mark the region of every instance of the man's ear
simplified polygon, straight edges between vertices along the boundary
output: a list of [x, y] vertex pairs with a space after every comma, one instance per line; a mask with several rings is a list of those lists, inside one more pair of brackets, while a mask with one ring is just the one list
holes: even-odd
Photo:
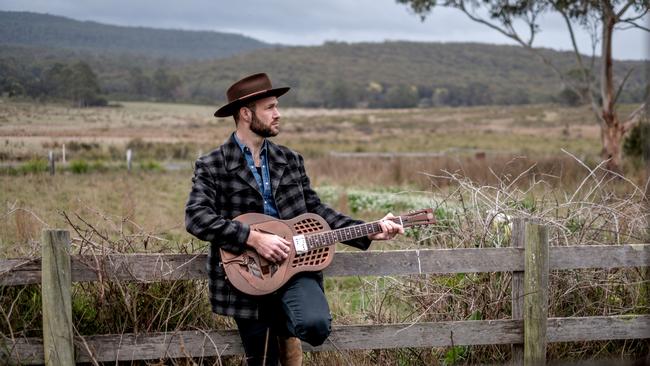
[[250, 123], [252, 116], [251, 110], [248, 107], [242, 106], [239, 110], [239, 114], [241, 118], [242, 119]]

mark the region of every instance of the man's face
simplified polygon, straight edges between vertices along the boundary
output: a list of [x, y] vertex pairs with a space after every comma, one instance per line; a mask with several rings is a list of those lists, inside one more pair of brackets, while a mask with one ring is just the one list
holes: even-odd
[[255, 111], [251, 110], [252, 116], [250, 126], [251, 131], [262, 137], [272, 137], [277, 135], [280, 131], [279, 125], [280, 115], [278, 108], [278, 102], [276, 97], [269, 97], [256, 101]]

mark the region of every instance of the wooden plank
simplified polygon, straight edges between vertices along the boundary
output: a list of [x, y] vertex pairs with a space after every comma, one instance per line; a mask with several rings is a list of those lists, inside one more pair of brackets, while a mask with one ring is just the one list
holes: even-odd
[[[158, 281], [184, 279], [207, 279], [207, 273], [205, 266], [207, 259], [207, 254], [118, 254], [120, 255], [72, 256], [72, 282], [79, 282], [98, 281], [100, 271], [106, 275], [105, 279], [125, 281], [153, 282]], [[40, 283], [41, 260], [37, 259], [13, 259], [0, 261], [0, 285], [9, 286]]]
[[16, 259], [12, 259], [0, 260], [0, 286], [11, 286], [33, 284], [41, 283], [41, 258], [20, 258]]
[[[303, 343], [304, 351], [313, 351], [421, 347], [438, 347], [451, 345], [451, 331], [455, 345], [501, 344], [523, 342], [523, 322], [515, 320], [492, 320], [430, 323], [334, 326], [329, 340], [324, 345], [315, 348]], [[172, 333], [108, 335], [86, 336], [83, 341], [78, 336], [75, 341], [79, 362], [91, 360], [90, 355], [85, 350], [84, 342], [93, 352], [95, 358], [100, 362], [113, 362], [117, 360], [155, 359], [177, 357], [225, 356], [244, 353], [236, 330], [202, 331], [181, 331]], [[548, 342], [560, 342], [605, 340], [604, 336], [615, 337], [610, 339], [650, 339], [650, 315], [633, 316], [590, 317], [574, 318], [549, 318], [548, 323]], [[24, 364], [38, 364], [43, 362], [43, 351], [41, 338], [24, 338], [10, 343], [4, 347], [12, 350], [11, 360], [20, 360]]]
[[[379, 348], [430, 347], [460, 345], [503, 344], [523, 341], [522, 321], [502, 320], [492, 321], [472, 321], [429, 323], [378, 325], [335, 326], [331, 336], [323, 346], [313, 347], [304, 343], [303, 347], [305, 351], [345, 350]], [[77, 353], [77, 362], [90, 362], [93, 357], [96, 361], [105, 362], [169, 358], [223, 356], [242, 354], [243, 350], [238, 332], [234, 330], [223, 330], [219, 331], [184, 331], [171, 333], [108, 335], [85, 336], [83, 340], [77, 336], [75, 342]], [[40, 338], [17, 339], [12, 357], [25, 360], [24, 364], [34, 364], [42, 362], [42, 353], [39, 361], [38, 345]], [[86, 350], [86, 346], [93, 352], [92, 358]]]
[[621, 315], [619, 316], [581, 317], [549, 318], [548, 322], [547, 331], [548, 342], [574, 342], [608, 340], [639, 339], [650, 339], [650, 315]]
[[[491, 271], [508, 271], [514, 267], [523, 270], [522, 251], [509, 248], [486, 248], [479, 249], [408, 250], [392, 251], [346, 252], [336, 254], [332, 264], [325, 271], [326, 275], [333, 276], [381, 275], [404, 275], [426, 273], [461, 273]], [[149, 282], [180, 279], [204, 279], [208, 277], [205, 267], [207, 260], [207, 254], [182, 255], [176, 254], [126, 254], [89, 257], [73, 256], [72, 262], [73, 278], [74, 282], [97, 281], [99, 269], [113, 280]], [[17, 285], [39, 283], [34, 273], [39, 270], [38, 261], [19, 267], [20, 274], [11, 272], [0, 275], [0, 285]], [[25, 260], [13, 260], [9, 265], [2, 261], [6, 267]]]
[[207, 279], [207, 272], [205, 267], [207, 260], [207, 254], [129, 254], [125, 255], [89, 256], [74, 256], [74, 271], [73, 280], [80, 282], [94, 281], [98, 280], [98, 273], [102, 273], [105, 280], [133, 281], [138, 282], [152, 282], [185, 279]]
[[[520, 342], [523, 338], [521, 322], [506, 320], [489, 321], [425, 323], [412, 324], [343, 326], [334, 327], [333, 333], [323, 346], [315, 347], [303, 343], [304, 351], [323, 351], [327, 350], [385, 348], [450, 346], [455, 345], [504, 344], [512, 342]], [[244, 353], [237, 330], [228, 330], [217, 332], [180, 332], [173, 334], [158, 334], [145, 337], [123, 336], [102, 336], [86, 337], [86, 341], [95, 352], [95, 358], [99, 361], [170, 358], [193, 356], [195, 357], [222, 356]], [[79, 361], [89, 361], [88, 354], [80, 353]]]
[[[511, 283], [511, 318], [515, 320], [523, 320], [523, 309], [524, 305], [523, 301], [524, 297], [524, 271], [513, 271]], [[514, 248], [524, 248], [525, 238], [525, 222], [523, 218], [515, 218], [513, 221], [513, 226], [511, 238], [511, 246]], [[511, 364], [517, 366], [522, 366], [524, 362], [524, 353], [523, 344], [513, 344], [511, 348]]]
[[591, 245], [577, 246], [555, 247], [550, 247], [550, 269], [555, 270], [562, 270], [588, 268], [602, 268], [607, 269], [631, 267], [650, 267], [650, 244], [625, 244], [621, 245]]
[[[324, 271], [327, 276], [406, 275], [425, 273], [457, 273], [523, 271], [524, 265], [523, 250], [518, 248], [474, 248], [470, 249], [434, 249], [387, 251], [351, 252], [337, 253], [332, 264]], [[102, 268], [113, 280], [150, 282], [179, 279], [203, 279], [207, 277], [205, 266], [207, 254], [122, 254], [92, 257], [72, 256], [72, 278], [74, 282], [94, 281], [98, 280], [98, 268]], [[622, 245], [550, 247], [550, 270], [560, 270], [586, 268], [606, 268], [645, 267], [650, 266], [650, 244], [628, 244]], [[11, 259], [0, 261], [0, 286], [8, 286], [40, 283], [40, 259]]]
[[525, 258], [524, 291], [524, 365], [529, 366], [546, 365], [546, 349], [547, 341], [546, 332], [547, 328], [548, 298], [549, 264], [548, 227], [526, 222], [525, 227]]
[[460, 248], [456, 249], [403, 250], [389, 251], [349, 252], [336, 254], [333, 263], [323, 272], [329, 276], [357, 276], [406, 275], [432, 273], [461, 273], [484, 272], [498, 272], [516, 270], [523, 270], [523, 250], [512, 248]]
[[70, 255], [70, 239], [69, 232], [64, 230], [44, 230], [42, 236], [42, 299], [44, 360], [46, 365], [58, 366], [74, 365], [74, 356], [72, 315]]
[[[93, 358], [100, 362], [172, 358], [224, 356], [245, 353], [237, 330], [222, 330], [220, 331], [186, 331], [170, 333], [145, 334], [137, 335], [130, 334], [120, 335], [99, 335], [85, 337], [84, 341], [93, 353]], [[87, 362], [91, 360], [89, 353], [80, 348], [78, 362]], [[81, 345], [81, 340], [76, 343]]]
[[25, 365], [44, 364], [43, 346], [43, 342], [42, 338], [25, 338], [11, 339], [3, 337], [0, 337], [0, 364], [5, 365]]
[[384, 349], [414, 347], [445, 347], [455, 345], [477, 345], [518, 343], [523, 341], [522, 322], [514, 320], [485, 320], [481, 321], [465, 321], [409, 324], [400, 324], [360, 326], [338, 326], [323, 346], [313, 347], [307, 344], [303, 344], [304, 349], [308, 351], [335, 351], [339, 349]]

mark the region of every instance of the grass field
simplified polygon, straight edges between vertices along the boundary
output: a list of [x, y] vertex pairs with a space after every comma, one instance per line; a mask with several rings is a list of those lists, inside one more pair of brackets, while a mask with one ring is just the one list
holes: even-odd
[[[589, 109], [540, 106], [413, 109], [409, 110], [282, 110], [282, 133], [274, 140], [304, 154], [309, 175], [323, 200], [337, 209], [363, 219], [380, 218], [387, 210], [396, 213], [419, 207], [434, 207], [440, 224], [426, 230], [415, 230], [392, 242], [378, 243], [373, 249], [488, 247], [508, 245], [509, 235], [505, 227], [492, 225], [490, 211], [542, 219], [553, 227], [551, 245], [579, 245], [648, 242], [648, 209], [643, 197], [648, 173], [628, 163], [628, 181], [591, 176], [583, 164], [593, 168], [599, 163], [599, 130]], [[193, 159], [223, 143], [235, 125], [230, 119], [214, 120], [212, 106], [141, 103], [120, 103], [120, 107], [75, 109], [59, 105], [10, 102], [0, 101], [0, 199], [3, 209], [0, 219], [0, 257], [38, 256], [40, 232], [44, 228], [64, 228], [73, 231], [73, 251], [82, 252], [97, 247], [120, 252], [204, 252], [206, 244], [192, 238], [184, 229], [184, 206], [191, 183]], [[402, 278], [355, 278], [327, 279], [326, 286], [336, 324], [505, 318], [509, 316], [508, 274], [488, 274]], [[161, 285], [116, 286], [108, 284], [80, 284], [75, 290], [74, 318], [81, 334], [233, 327], [229, 318], [210, 317], [204, 282], [190, 281]], [[648, 280], [643, 271], [582, 271], [552, 273], [552, 302], [549, 312], [554, 316], [636, 314], [650, 313], [646, 295]], [[344, 355], [312, 355], [309, 360], [314, 365], [354, 364], [405, 364], [500, 363], [508, 358], [509, 347], [494, 347], [354, 352]], [[0, 334], [19, 336], [39, 333], [39, 310], [35, 304], [38, 288], [0, 288], [0, 308], [13, 309], [0, 320]], [[553, 345], [549, 350], [550, 359], [570, 359], [639, 357], [648, 353], [648, 343], [616, 341]], [[60, 160], [62, 144], [66, 145], [67, 165], [58, 162], [58, 174], [50, 177], [44, 170], [43, 159], [51, 149]], [[429, 155], [343, 157], [330, 152], [373, 153], [425, 153]], [[134, 150], [134, 170], [127, 173], [123, 160], [126, 148]], [[139, 309], [137, 316], [124, 315], [143, 301], [157, 305]], [[159, 314], [177, 311], [180, 315], [172, 321]], [[177, 303], [168, 296], [173, 290], [179, 299], [195, 299]], [[83, 240], [74, 228], [88, 235]], [[237, 358], [225, 364], [238, 364]]]
[[[190, 185], [192, 161], [199, 155], [213, 149], [226, 139], [234, 127], [232, 120], [212, 118], [213, 107], [208, 106], [144, 103], [120, 103], [118, 107], [77, 109], [61, 105], [11, 102], [5, 100], [0, 103], [0, 162], [18, 164], [38, 160], [43, 163], [50, 149], [61, 162], [61, 146], [65, 144], [67, 165], [83, 163], [81, 173], [96, 170], [94, 174], [74, 174], [69, 171], [52, 177], [42, 174], [0, 175], [3, 189], [0, 198], [9, 213], [13, 210], [18, 215], [8, 215], [0, 227], [0, 248], [21, 248], [25, 239], [35, 239], [43, 226], [60, 227], [67, 225], [60, 211], [96, 211], [117, 217], [125, 217], [157, 235], [187, 239], [183, 226], [183, 207]], [[282, 111], [282, 132], [275, 140], [303, 153], [314, 186], [355, 187], [372, 192], [393, 188], [432, 192], [432, 183], [442, 185], [427, 175], [446, 171], [463, 171], [474, 179], [494, 184], [500, 179], [512, 178], [537, 163], [541, 172], [559, 177], [572, 169], [581, 169], [561, 148], [584, 159], [595, 160], [598, 154], [598, 129], [588, 109], [544, 106], [415, 109], [411, 110], [318, 110], [288, 109]], [[176, 162], [181, 171], [142, 171], [126, 174], [123, 161], [126, 148], [133, 149], [136, 169], [150, 162]], [[408, 152], [441, 153], [436, 157], [340, 158], [328, 155], [332, 152]], [[339, 194], [328, 196], [329, 203], [346, 212], [351, 212]], [[26, 221], [17, 226], [16, 218]], [[361, 215], [379, 214], [360, 211]]]
[[[447, 108], [401, 110], [314, 110], [292, 109], [282, 110], [282, 132], [277, 141], [292, 147], [307, 156], [320, 156], [331, 151], [445, 151], [451, 149], [472, 149], [503, 153], [559, 154], [562, 147], [577, 154], [598, 154], [599, 130], [590, 111], [585, 108], [567, 108], [549, 105], [542, 106]], [[195, 153], [209, 149], [224, 141], [233, 127], [232, 119], [216, 119], [212, 117], [213, 107], [204, 106], [142, 103], [120, 103], [121, 107], [74, 109], [63, 106], [2, 101], [0, 105], [0, 135], [3, 139], [2, 160], [21, 159], [43, 155], [47, 150], [61, 143], [98, 144], [103, 148], [110, 146], [125, 147], [130, 141], [139, 139], [152, 143], [188, 143]]]
[[[112, 215], [127, 217], [150, 231], [178, 238], [185, 236], [182, 224], [184, 202], [190, 186], [192, 163], [198, 154], [208, 152], [224, 141], [233, 130], [234, 124], [231, 119], [214, 119], [211, 106], [146, 103], [119, 103], [117, 107], [79, 109], [53, 104], [23, 103], [0, 100], [0, 164], [30, 167], [14, 174], [0, 174], [2, 189], [0, 200], [8, 212], [20, 212], [26, 223], [17, 228], [12, 215], [8, 215], [0, 227], [0, 242], [5, 249], [37, 234], [44, 225], [55, 227], [65, 225], [60, 211], [90, 209]], [[542, 180], [555, 187], [566, 189], [580, 182], [586, 171], [569, 153], [595, 167], [599, 159], [599, 130], [589, 109], [543, 106], [448, 108], [397, 110], [324, 110], [292, 109], [282, 110], [282, 132], [274, 141], [294, 148], [305, 156], [308, 171], [316, 188], [327, 186], [370, 191], [424, 191], [427, 196], [443, 195], [447, 180], [431, 177], [444, 171], [461, 173], [479, 183], [495, 185], [511, 180], [533, 167], [520, 182], [526, 184], [532, 179]], [[330, 152], [409, 152], [434, 154], [429, 157], [333, 157]], [[45, 169], [45, 158], [50, 150], [54, 151], [61, 173], [53, 177], [28, 172]], [[344, 212], [351, 212], [340, 191], [327, 197], [328, 202]], [[126, 175], [124, 157], [126, 148], [133, 149], [136, 173]], [[65, 144], [67, 165], [60, 164], [61, 148]], [[165, 171], [165, 162], [173, 162], [179, 170]], [[631, 175], [637, 184], [643, 184], [642, 172]], [[360, 215], [378, 214], [361, 211]]]

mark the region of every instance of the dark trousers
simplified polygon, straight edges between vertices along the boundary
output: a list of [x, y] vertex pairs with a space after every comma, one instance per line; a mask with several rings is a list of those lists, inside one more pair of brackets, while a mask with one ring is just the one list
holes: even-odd
[[305, 273], [296, 275], [284, 286], [274, 293], [261, 298], [262, 304], [260, 314], [260, 319], [254, 320], [249, 319], [235, 318], [246, 354], [248, 366], [265, 365], [277, 366], [278, 362], [278, 336], [283, 337], [294, 336], [314, 346], [321, 345], [327, 338], [331, 331], [331, 316], [324, 292], [314, 274]]

